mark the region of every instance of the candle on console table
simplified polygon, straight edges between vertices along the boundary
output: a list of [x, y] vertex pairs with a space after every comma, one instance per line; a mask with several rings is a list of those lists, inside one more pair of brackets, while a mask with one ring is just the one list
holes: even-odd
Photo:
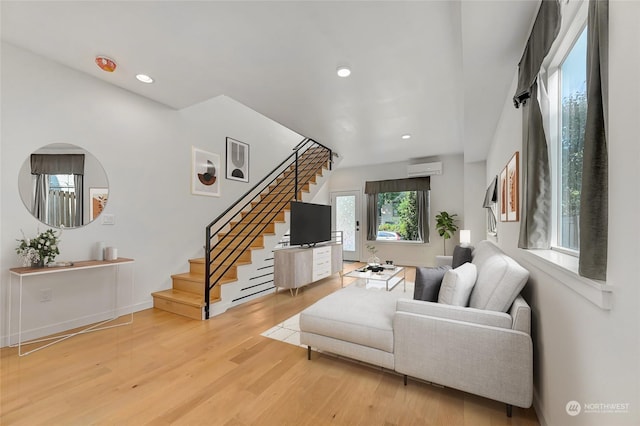
[[104, 242], [98, 242], [97, 244], [96, 242], [95, 250], [94, 259], [100, 261], [104, 260], [105, 244]]
[[105, 260], [109, 261], [116, 260], [118, 257], [117, 252], [117, 248], [113, 247], [107, 247], [105, 251]]

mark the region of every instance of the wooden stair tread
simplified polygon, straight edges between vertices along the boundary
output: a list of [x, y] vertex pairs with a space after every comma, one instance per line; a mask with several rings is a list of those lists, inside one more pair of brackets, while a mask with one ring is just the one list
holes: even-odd
[[222, 285], [227, 284], [238, 281], [237, 278], [226, 278], [222, 277], [218, 282], [217, 285]]
[[197, 307], [204, 307], [204, 300], [202, 296], [197, 294], [174, 289], [168, 289], [161, 291], [152, 293], [152, 297], [157, 297], [163, 299], [181, 303], [187, 305]]
[[[223, 264], [226, 265], [232, 264], [238, 266], [243, 265], [247, 265], [253, 263], [250, 261], [245, 261], [239, 260], [235, 262], [228, 262]], [[190, 262], [204, 264], [205, 262], [205, 257], [201, 258], [190, 259]], [[214, 265], [218, 265], [221, 263], [219, 263], [215, 260], [213, 260], [212, 264]]]
[[[204, 287], [204, 282], [205, 278], [204, 275], [187, 272], [188, 273], [184, 273], [171, 275], [171, 279], [181, 279], [194, 282], [201, 283]], [[238, 280], [235, 278], [223, 278], [217, 283], [221, 285], [223, 284], [227, 284]], [[247, 262], [244, 264], [249, 264], [252, 262]], [[175, 291], [180, 291], [179, 289]], [[189, 294], [194, 294], [193, 292]]]
[[240, 260], [233, 262], [227, 261], [223, 263], [217, 262], [215, 259], [212, 264], [212, 266], [220, 266], [222, 265], [227, 266], [231, 265], [232, 266], [238, 266], [247, 265], [253, 263], [250, 261], [244, 261]]
[[173, 279], [181, 279], [189, 281], [204, 283], [204, 275], [202, 274], [193, 273], [189, 272], [185, 272], [187, 273], [183, 273], [171, 275], [172, 280]]

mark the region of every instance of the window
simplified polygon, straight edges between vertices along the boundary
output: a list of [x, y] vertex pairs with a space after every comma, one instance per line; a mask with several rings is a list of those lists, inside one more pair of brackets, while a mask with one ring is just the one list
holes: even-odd
[[378, 216], [379, 220], [377, 236], [377, 240], [397, 240], [420, 241], [418, 233], [417, 198], [416, 191], [404, 191], [402, 192], [388, 192], [377, 194], [377, 200]]
[[56, 226], [61, 226], [72, 227], [81, 223], [82, 218], [77, 216], [82, 215], [81, 205], [78, 201], [78, 197], [75, 186], [75, 178], [73, 174], [53, 174], [49, 175], [43, 175], [48, 179], [49, 189], [46, 196], [47, 210], [47, 223]]
[[48, 175], [49, 181], [49, 187], [50, 191], [59, 191], [69, 193], [74, 193], [75, 191], [74, 175], [70, 174], [57, 174], [55, 175]]
[[586, 91], [586, 27], [562, 64], [560, 77], [561, 81], [561, 104], [560, 125], [561, 133], [559, 151], [558, 173], [560, 184], [559, 189], [559, 209], [557, 245], [561, 247], [573, 250], [579, 250], [579, 226], [580, 196], [582, 177], [582, 164], [587, 104]]
[[550, 94], [550, 117], [557, 117], [551, 139], [552, 172], [554, 185], [554, 230], [553, 246], [573, 254], [578, 255], [580, 238], [580, 207], [584, 137], [587, 107], [586, 84], [587, 29], [583, 28], [573, 40], [573, 45], [556, 55], [565, 54], [559, 64], [551, 74]]
[[419, 177], [417, 178], [400, 179], [381, 181], [369, 181], [365, 182], [367, 226], [367, 241], [396, 240], [429, 242], [429, 203], [430, 177]]

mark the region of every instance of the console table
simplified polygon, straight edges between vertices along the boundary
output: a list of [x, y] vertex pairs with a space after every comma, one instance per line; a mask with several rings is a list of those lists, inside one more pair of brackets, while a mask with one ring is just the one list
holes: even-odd
[[[37, 268], [29, 267], [14, 268], [10, 269], [9, 297], [9, 347], [18, 347], [18, 352], [19, 356], [27, 355], [77, 335], [90, 332], [131, 324], [133, 321], [133, 311], [130, 312], [130, 317], [128, 322], [110, 325], [105, 325], [118, 318], [117, 312], [118, 290], [118, 276], [120, 266], [126, 264], [133, 264], [135, 260], [126, 258], [117, 258], [119, 259], [108, 261], [84, 261], [72, 262], [72, 266], [41, 267]], [[65, 334], [22, 342], [22, 319], [23, 297], [23, 287], [25, 279], [30, 277], [53, 274], [62, 274], [75, 272], [95, 268], [114, 268], [114, 274], [113, 284], [114, 298], [113, 315], [108, 319], [104, 320], [80, 330]], [[18, 338], [17, 343], [11, 344], [12, 328], [11, 324], [12, 318], [12, 289], [16, 278], [19, 289], [18, 318]], [[26, 352], [22, 353], [22, 346], [49, 341], [51, 342]], [[131, 295], [133, 303], [134, 278], [133, 267], [131, 270]]]

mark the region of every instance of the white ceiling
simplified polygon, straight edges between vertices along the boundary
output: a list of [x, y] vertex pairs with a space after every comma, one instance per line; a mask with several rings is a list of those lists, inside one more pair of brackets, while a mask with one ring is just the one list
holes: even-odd
[[[1, 1], [2, 39], [105, 81], [179, 110], [223, 93], [295, 131], [331, 147], [343, 156], [343, 166], [400, 161], [428, 156], [464, 153], [466, 162], [484, 160], [540, 0], [489, 1], [479, 0], [447, 1], [286, 1], [282, 2], [158, 1], [121, 2], [111, 1]], [[98, 53], [113, 58], [119, 66], [114, 73], [102, 72], [93, 61]], [[347, 79], [337, 77], [335, 71], [339, 65], [349, 65], [354, 73]], [[150, 74], [156, 83], [146, 86], [135, 79], [137, 73]], [[413, 136], [406, 142], [399, 137], [407, 132]]]

